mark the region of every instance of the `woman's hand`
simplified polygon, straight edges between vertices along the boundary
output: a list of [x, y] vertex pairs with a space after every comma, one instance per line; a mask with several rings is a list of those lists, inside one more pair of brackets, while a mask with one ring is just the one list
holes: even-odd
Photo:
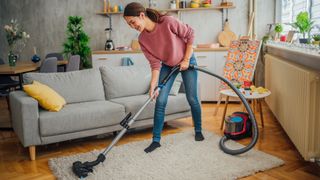
[[180, 71], [183, 71], [188, 69], [189, 67], [189, 60], [183, 60], [180, 64]]
[[153, 93], [155, 93], [155, 97], [154, 95], [153, 100], [157, 98], [159, 94], [159, 91], [158, 90], [154, 92], [154, 89], [158, 86], [154, 85], [151, 84], [150, 86], [149, 93], [149, 97], [152, 97]]
[[[152, 75], [151, 79], [149, 92], [149, 96], [152, 97], [154, 90], [158, 85], [159, 76], [160, 72], [159, 70], [152, 70]], [[155, 95], [153, 99], [156, 99], [158, 97], [159, 93], [159, 91], [157, 91], [156, 90]]]

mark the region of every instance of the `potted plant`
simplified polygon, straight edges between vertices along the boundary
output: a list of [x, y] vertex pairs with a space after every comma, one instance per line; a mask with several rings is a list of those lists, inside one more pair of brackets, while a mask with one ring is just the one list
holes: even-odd
[[311, 42], [315, 45], [320, 45], [320, 34], [315, 34], [313, 36], [313, 40], [315, 41]]
[[280, 38], [280, 34], [283, 30], [283, 28], [282, 24], [279, 23], [275, 25], [275, 29], [274, 29], [276, 33], [275, 38], [275, 40], [278, 40]]
[[89, 40], [89, 36], [84, 32], [83, 28], [83, 24], [82, 17], [76, 16], [69, 16], [68, 21], [66, 35], [67, 33], [67, 39], [65, 43], [63, 45], [64, 48], [63, 53], [67, 58], [71, 56], [72, 55], [79, 55], [81, 60], [80, 68], [91, 68], [92, 66], [89, 60], [89, 58], [91, 51], [90, 47], [88, 46]]
[[308, 43], [308, 39], [306, 37], [306, 33], [310, 33], [310, 32], [313, 27], [313, 23], [314, 23], [309, 17], [309, 16], [308, 12], [304, 11], [299, 13], [296, 18], [296, 22], [290, 24], [293, 28], [298, 29], [301, 34], [303, 34], [303, 38], [300, 38], [300, 43]]
[[15, 66], [19, 55], [22, 51], [26, 44], [28, 39], [30, 38], [30, 35], [26, 33], [23, 29], [17, 22], [17, 20], [13, 19], [12, 19], [10, 23], [10, 24], [4, 26], [4, 27], [6, 34], [6, 38], [9, 46], [8, 61], [10, 66]]

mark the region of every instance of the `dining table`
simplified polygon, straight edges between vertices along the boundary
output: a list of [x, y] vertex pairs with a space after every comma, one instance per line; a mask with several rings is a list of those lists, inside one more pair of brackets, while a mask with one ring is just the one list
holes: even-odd
[[[19, 80], [19, 84], [21, 90], [22, 89], [23, 83], [23, 74], [26, 73], [35, 71], [39, 70], [41, 63], [41, 61], [36, 63], [35, 63], [31, 61], [26, 61], [21, 60], [17, 61], [15, 66], [9, 66], [9, 64], [4, 64], [0, 65], [0, 76], [17, 76]], [[61, 60], [57, 61], [57, 63], [58, 66], [63, 66], [65, 70], [65, 68], [68, 63], [68, 60]]]

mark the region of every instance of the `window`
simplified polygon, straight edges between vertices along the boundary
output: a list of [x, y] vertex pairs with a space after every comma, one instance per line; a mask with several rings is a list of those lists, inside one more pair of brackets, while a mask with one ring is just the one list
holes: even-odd
[[314, 33], [318, 32], [319, 34], [320, 30], [320, 0], [312, 0], [311, 5], [311, 18], [313, 22], [314, 20], [315, 28], [313, 28], [312, 32]]
[[[312, 21], [316, 21], [314, 22], [315, 27], [313, 28], [311, 33], [315, 33], [320, 31], [320, 0], [282, 0], [281, 3], [281, 23], [285, 24], [286, 23], [291, 23], [295, 21], [298, 14], [303, 11], [307, 11], [311, 17]], [[284, 32], [287, 33], [288, 31], [294, 29], [289, 25], [284, 25]]]

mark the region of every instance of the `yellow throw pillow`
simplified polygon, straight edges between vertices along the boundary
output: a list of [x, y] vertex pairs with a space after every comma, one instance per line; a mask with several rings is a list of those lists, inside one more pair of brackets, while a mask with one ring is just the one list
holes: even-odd
[[56, 112], [61, 110], [66, 103], [65, 99], [56, 92], [51, 88], [46, 85], [36, 81], [33, 81], [33, 84], [25, 85], [23, 87], [24, 91], [30, 96], [37, 100], [40, 105], [40, 106], [49, 111], [52, 111]]

